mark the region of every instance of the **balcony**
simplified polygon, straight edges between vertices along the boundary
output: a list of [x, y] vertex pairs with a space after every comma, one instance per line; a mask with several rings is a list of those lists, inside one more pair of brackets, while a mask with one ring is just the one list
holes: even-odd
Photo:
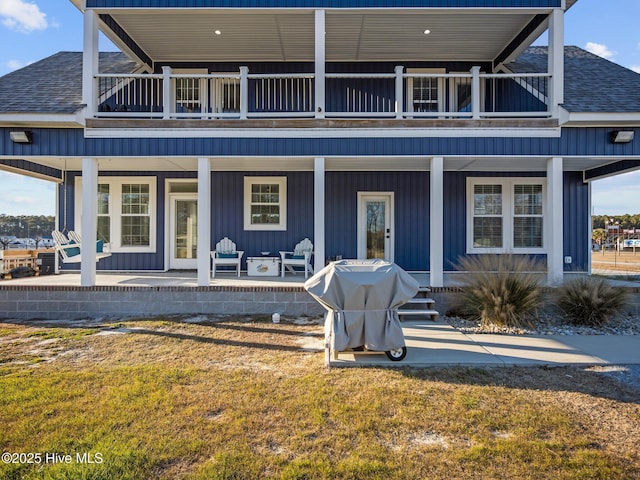
[[158, 120], [154, 122], [134, 122], [141, 126], [157, 126], [170, 124], [172, 128], [192, 127], [190, 120], [239, 128], [259, 125], [265, 121], [287, 120], [289, 126], [304, 126], [306, 122], [291, 122], [295, 120], [314, 119], [313, 125], [327, 125], [330, 120], [342, 120], [346, 126], [362, 124], [385, 126], [437, 125], [447, 121], [450, 126], [453, 120], [473, 121], [474, 126], [490, 125], [492, 120], [513, 123], [518, 119], [537, 120], [552, 119], [554, 112], [547, 98], [551, 74], [529, 73], [482, 73], [479, 67], [473, 67], [469, 73], [438, 73], [410, 70], [398, 65], [393, 73], [325, 73], [321, 79], [313, 73], [291, 73], [273, 74], [251, 73], [247, 67], [240, 67], [238, 72], [219, 74], [190, 74], [174, 73], [170, 67], [164, 67], [162, 74], [100, 74], [95, 76], [98, 111], [89, 114], [88, 127], [105, 127], [123, 125], [112, 120]]

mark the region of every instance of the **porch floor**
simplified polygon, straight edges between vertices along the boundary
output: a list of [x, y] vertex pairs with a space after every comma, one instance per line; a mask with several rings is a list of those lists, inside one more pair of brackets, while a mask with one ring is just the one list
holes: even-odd
[[[197, 271], [185, 270], [172, 270], [165, 272], [98, 272], [96, 276], [96, 286], [149, 287], [197, 287]], [[248, 276], [244, 271], [239, 278], [233, 273], [218, 272], [214, 279], [209, 278], [209, 286], [248, 288], [255, 287], [302, 288], [305, 281], [303, 273], [293, 275], [288, 273], [285, 278], [279, 276], [269, 277]], [[0, 285], [48, 286], [80, 286], [80, 272], [61, 272], [60, 274], [4, 280], [0, 280]], [[594, 269], [593, 274], [608, 277], [608, 282], [615, 286], [638, 287], [640, 283], [638, 276], [632, 278], [619, 272], [609, 272]], [[429, 274], [421, 272], [409, 272], [418, 282], [420, 286], [427, 288], [430, 284]], [[460, 286], [460, 282], [454, 277], [445, 274], [445, 287], [455, 287]]]
[[[197, 287], [197, 273], [193, 271], [170, 271], [166, 272], [98, 272], [96, 276], [96, 286], [149, 287]], [[209, 280], [209, 286], [240, 287], [302, 287], [305, 281], [304, 274], [288, 275], [284, 278], [280, 277], [254, 277], [243, 274], [239, 277], [231, 273], [222, 273], [218, 272], [215, 278]], [[35, 277], [19, 278], [8, 280], [11, 285], [66, 286], [80, 286], [80, 272], [64, 272], [56, 275], [44, 275]]]

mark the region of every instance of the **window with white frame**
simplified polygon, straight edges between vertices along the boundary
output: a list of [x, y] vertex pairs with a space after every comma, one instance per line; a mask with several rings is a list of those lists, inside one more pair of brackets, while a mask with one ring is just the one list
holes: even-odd
[[245, 230], [286, 230], [287, 226], [286, 221], [286, 177], [245, 177], [244, 182], [244, 224]]
[[423, 113], [442, 112], [443, 110], [444, 77], [430, 76], [418, 76], [420, 75], [445, 74], [445, 69], [408, 69], [406, 73], [419, 75], [414, 77], [408, 77], [408, 100], [407, 105], [409, 112]]
[[[156, 203], [156, 179], [152, 177], [100, 177], [98, 181], [97, 216], [97, 238], [111, 244], [111, 252], [155, 252], [156, 221], [155, 217]], [[75, 223], [78, 230], [81, 224], [82, 202], [82, 178], [78, 176], [76, 180]]]
[[467, 253], [543, 253], [544, 243], [545, 182], [538, 178], [467, 178]]
[[203, 98], [206, 91], [204, 87], [204, 80], [198, 76], [208, 74], [208, 69], [173, 69], [171, 74], [180, 75], [186, 75], [173, 79], [174, 86], [175, 106], [177, 113], [196, 113], [201, 112], [203, 105], [206, 105], [206, 99]]

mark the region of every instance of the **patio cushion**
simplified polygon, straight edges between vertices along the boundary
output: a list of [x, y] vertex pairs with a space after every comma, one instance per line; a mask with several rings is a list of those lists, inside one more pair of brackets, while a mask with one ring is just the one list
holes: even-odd
[[97, 240], [96, 245], [96, 252], [99, 253], [103, 253], [104, 249], [104, 240]]
[[238, 258], [238, 254], [236, 253], [217, 253], [217, 257], [220, 258]]
[[[65, 249], [67, 256], [72, 257], [80, 254], [80, 247], [72, 247], [74, 248], [69, 248]], [[77, 244], [74, 240], [70, 240], [68, 244], [67, 245]]]
[[304, 254], [300, 255], [297, 255], [295, 254], [290, 257], [292, 259], [301, 260], [305, 259], [305, 255]]

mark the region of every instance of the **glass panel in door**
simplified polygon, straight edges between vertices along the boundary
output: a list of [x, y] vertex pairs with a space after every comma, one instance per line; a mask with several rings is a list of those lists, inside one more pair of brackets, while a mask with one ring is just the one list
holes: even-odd
[[386, 221], [386, 202], [383, 200], [365, 200], [366, 220], [366, 259], [385, 259], [387, 222]]
[[177, 199], [175, 202], [175, 244], [174, 259], [193, 259], [197, 258], [197, 200], [181, 200]]

